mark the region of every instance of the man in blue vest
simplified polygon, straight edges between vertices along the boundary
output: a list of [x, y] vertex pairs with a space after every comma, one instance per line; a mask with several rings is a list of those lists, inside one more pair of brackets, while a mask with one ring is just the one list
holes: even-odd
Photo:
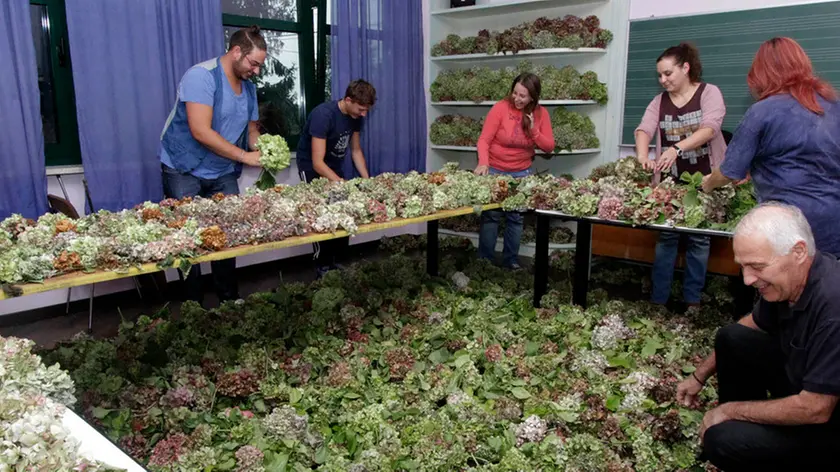
[[[296, 160], [301, 180], [307, 183], [320, 177], [332, 181], [344, 181], [344, 160], [349, 150], [354, 167], [362, 178], [369, 178], [364, 154], [361, 146], [360, 135], [363, 125], [363, 119], [376, 101], [376, 92], [374, 86], [363, 80], [359, 79], [351, 82], [346, 89], [345, 95], [342, 99], [325, 102], [315, 107], [309, 116], [301, 132], [296, 154]], [[338, 255], [346, 250], [350, 240], [346, 237], [315, 243], [318, 277], [328, 271], [337, 268]]]
[[[177, 99], [163, 129], [159, 154], [161, 164], [165, 197], [178, 199], [199, 196], [207, 198], [219, 193], [227, 195], [239, 194], [238, 180], [243, 165], [259, 166], [260, 155], [255, 146], [259, 136], [256, 86], [249, 80], [258, 74], [266, 58], [266, 43], [258, 27], [253, 26], [236, 31], [230, 39], [228, 53], [191, 67], [183, 76], [179, 85]], [[235, 269], [235, 258], [211, 262], [215, 288], [220, 302], [239, 298]], [[185, 282], [185, 299], [203, 303], [203, 292], [200, 280], [200, 266], [193, 266]]]

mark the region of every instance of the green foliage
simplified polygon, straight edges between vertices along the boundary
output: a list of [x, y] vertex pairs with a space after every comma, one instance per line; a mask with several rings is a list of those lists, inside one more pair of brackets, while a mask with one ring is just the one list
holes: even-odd
[[[696, 467], [697, 433], [703, 412], [681, 408], [673, 403], [673, 391], [684, 366], [710, 349], [716, 326], [727, 320], [711, 302], [709, 317], [676, 319], [648, 302], [599, 301], [584, 311], [558, 301], [568, 297], [553, 291], [544, 297], [541, 310], [530, 307], [530, 274], [506, 272], [457, 249], [442, 261], [443, 278], [427, 277], [421, 257], [394, 256], [358, 264], [308, 285], [291, 284], [207, 311], [194, 304], [184, 304], [179, 320], [165, 320], [164, 313], [121, 324], [117, 338], [97, 340], [84, 337], [58, 345], [45, 356], [69, 370], [83, 402], [77, 410], [151, 471], [200, 470], [197, 464], [217, 470], [345, 471], [364, 470], [512, 470], [678, 470]], [[704, 409], [715, 402], [713, 385], [700, 398]], [[639, 275], [630, 272], [619, 284], [634, 283]], [[150, 363], [154, 352], [166, 354], [161, 362]], [[101, 373], [108, 375], [111, 386], [102, 386]]]
[[438, 145], [467, 146], [476, 146], [477, 142], [482, 130], [483, 123], [483, 119], [477, 120], [468, 116], [458, 115], [444, 115], [435, 119], [430, 128], [429, 136], [432, 143]]
[[[589, 117], [558, 106], [551, 114], [551, 120], [557, 151], [566, 151], [598, 148], [599, 141], [595, 134], [594, 124]], [[476, 146], [482, 130], [483, 119], [479, 120], [464, 115], [442, 115], [431, 125], [429, 135], [432, 143], [438, 145], [469, 146]]]
[[570, 65], [560, 68], [544, 65], [536, 65], [524, 59], [515, 67], [509, 67], [502, 69], [491, 69], [485, 66], [478, 66], [467, 69], [455, 69], [441, 71], [429, 88], [434, 102], [461, 101], [498, 101], [508, 96], [514, 79], [522, 72], [532, 72], [541, 78], [541, 100], [592, 100], [602, 105], [607, 102], [607, 93], [606, 84], [598, 81], [597, 73], [590, 71], [581, 74]]
[[568, 15], [562, 18], [551, 19], [542, 17], [532, 22], [526, 22], [500, 32], [480, 30], [477, 36], [461, 37], [455, 34], [450, 34], [443, 40], [432, 46], [431, 52], [432, 56], [439, 56], [463, 54], [493, 54], [510, 52], [514, 53], [524, 50], [559, 48], [577, 49], [582, 47], [605, 48], [614, 38], [610, 31], [600, 28], [600, 20], [594, 15], [583, 18], [572, 15]]
[[591, 119], [587, 116], [567, 109], [563, 107], [557, 107], [552, 111], [551, 116], [552, 127], [557, 150], [563, 151], [564, 150], [569, 151], [579, 149], [591, 149], [598, 148], [600, 144], [595, 132], [595, 126]]

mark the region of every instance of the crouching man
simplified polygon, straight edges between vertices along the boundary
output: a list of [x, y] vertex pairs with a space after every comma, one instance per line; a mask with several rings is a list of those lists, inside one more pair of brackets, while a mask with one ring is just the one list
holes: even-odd
[[837, 449], [840, 445], [840, 409], [835, 409], [840, 395], [840, 263], [835, 257], [816, 250], [811, 228], [800, 210], [791, 206], [771, 202], [758, 206], [746, 215], [736, 228], [733, 243], [736, 262], [743, 268], [744, 283], [757, 288], [761, 296], [752, 313], [738, 322], [720, 329], [716, 335], [714, 353], [677, 387], [677, 401], [686, 406], [693, 404], [710, 376], [717, 374], [719, 405], [705, 414], [700, 434], [703, 445], [702, 457], [727, 472], [746, 470], [828, 470], [836, 460]]

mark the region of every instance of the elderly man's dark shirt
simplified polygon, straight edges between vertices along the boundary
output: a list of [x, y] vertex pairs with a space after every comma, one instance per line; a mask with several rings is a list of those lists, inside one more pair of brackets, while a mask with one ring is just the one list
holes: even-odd
[[[794, 392], [805, 390], [810, 392], [840, 396], [840, 261], [833, 256], [817, 251], [803, 293], [794, 305], [787, 302], [768, 302], [762, 299], [757, 304], [753, 312], [754, 321], [759, 328], [777, 338], [786, 360], [785, 370]], [[840, 423], [840, 409], [835, 409], [831, 423]]]

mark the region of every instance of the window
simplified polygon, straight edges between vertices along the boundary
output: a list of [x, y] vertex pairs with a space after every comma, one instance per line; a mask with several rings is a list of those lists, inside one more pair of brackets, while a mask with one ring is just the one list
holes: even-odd
[[30, 14], [38, 77], [38, 82], [45, 148], [46, 166], [81, 164], [72, 75], [69, 52], [67, 45], [66, 24], [63, 0], [30, 0]]
[[[292, 149], [296, 147], [300, 132], [308, 113], [329, 96], [328, 61], [329, 50], [325, 39], [330, 31], [325, 18], [319, 18], [318, 12], [328, 12], [327, 0], [222, 0], [223, 19], [226, 47], [230, 37], [238, 28], [254, 25], [260, 26], [268, 46], [266, 63], [259, 76], [253, 81], [257, 84], [261, 132], [284, 136]], [[310, 5], [310, 8], [298, 8], [298, 5]]]
[[[268, 47], [267, 58], [259, 76], [254, 79], [257, 89], [261, 133], [276, 134], [285, 137], [292, 148], [296, 147], [304, 117], [303, 113], [300, 74], [298, 34], [265, 29], [263, 34]], [[226, 44], [237, 29], [236, 27], [224, 26]]]

